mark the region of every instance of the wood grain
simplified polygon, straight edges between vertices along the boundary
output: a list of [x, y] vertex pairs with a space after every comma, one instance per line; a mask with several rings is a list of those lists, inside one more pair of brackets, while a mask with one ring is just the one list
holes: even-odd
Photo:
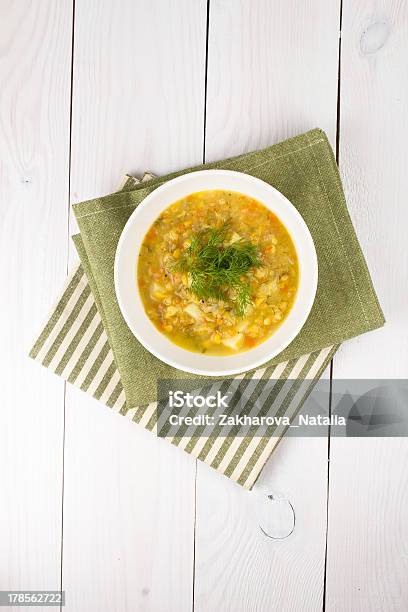
[[[271, 458], [253, 492], [249, 493], [223, 478], [208, 472], [208, 467], [198, 464], [197, 498], [195, 611], [292, 610], [322, 610], [325, 548], [327, 465], [327, 439], [284, 439]], [[208, 161], [263, 147], [316, 126], [326, 129], [331, 142], [335, 144], [336, 120], [339, 4], [335, 2], [287, 2], [283, 3], [212, 0], [210, 6], [206, 154]], [[259, 529], [260, 511], [266, 492], [290, 499], [295, 509], [297, 521], [294, 533], [283, 541], [274, 541], [265, 537]]]
[[307, 1], [299, 3], [294, 0], [279, 2], [260, 0], [250, 3], [240, 0], [211, 0], [210, 11], [206, 152], [208, 161], [262, 148], [315, 127], [324, 128], [333, 146], [336, 138], [337, 70], [339, 11], [339, 2]]
[[188, 610], [192, 599], [194, 495], [195, 461], [163, 440], [155, 439], [151, 433], [119, 416], [73, 387], [67, 398], [65, 467], [63, 585], [69, 597], [68, 610], [108, 611], [113, 610]]
[[[406, 378], [408, 371], [408, 353], [407, 336], [408, 320], [406, 280], [408, 273], [405, 228], [408, 222], [406, 195], [408, 188], [405, 147], [408, 135], [408, 120], [406, 111], [408, 103], [407, 60], [408, 10], [407, 4], [392, 0], [360, 3], [343, 0], [340, 147], [340, 166], [350, 212], [387, 320], [384, 328], [345, 344], [335, 358], [334, 375], [338, 378]], [[327, 611], [348, 610], [352, 611], [383, 610], [399, 612], [406, 609], [408, 598], [407, 574], [408, 569], [406, 516], [408, 512], [408, 441], [404, 439], [333, 439], [331, 444], [330, 499], [327, 580]]]
[[124, 0], [116, 5], [109, 0], [92, 0], [77, 3], [75, 30], [75, 52], [72, 160], [72, 201], [76, 201], [109, 193], [115, 190], [124, 172], [141, 174], [148, 170], [158, 175], [202, 162], [205, 55], [205, 0], [192, 3], [187, 0], [155, 0], [151, 2]]
[[64, 384], [30, 360], [27, 355], [40, 323], [45, 317], [66, 273], [67, 243], [69, 118], [72, 6], [69, 1], [42, 0], [34, 4], [30, 2], [2, 2], [0, 6], [0, 67], [1, 99], [0, 130], [1, 168], [0, 172], [1, 214], [0, 261], [2, 291], [0, 324], [2, 388], [0, 419], [0, 589], [60, 589], [63, 406]]
[[[67, 252], [69, 184], [72, 202], [114, 191], [123, 172], [153, 171], [158, 174], [202, 162], [204, 132], [206, 0], [132, 0], [76, 0], [71, 159], [70, 152], [71, 53], [73, 14], [71, 1], [5, 2], [0, 3], [0, 70], [2, 105], [0, 113], [1, 271], [3, 294], [0, 324], [2, 388], [0, 419], [0, 589], [59, 589], [61, 566], [68, 611], [216, 611], [322, 610], [323, 600], [326, 526], [327, 439], [283, 439], [250, 494], [209, 468], [115, 414], [76, 389], [67, 388], [65, 433], [64, 522], [61, 526], [63, 479], [64, 383], [24, 356], [65, 275], [67, 258], [76, 259], [72, 248]], [[408, 134], [407, 36], [408, 7], [397, 0], [343, 1], [340, 118], [340, 166], [350, 211], [387, 319], [385, 328], [344, 344], [334, 362], [335, 377], [408, 377], [407, 292], [400, 280], [407, 277], [406, 239], [408, 182], [404, 147]], [[210, 0], [205, 157], [209, 161], [263, 147], [318, 125], [326, 130], [334, 146], [336, 137], [339, 0], [271, 2], [267, 0]], [[408, 443], [403, 439], [331, 440], [326, 612], [403, 611], [408, 599], [407, 576]], [[265, 518], [265, 494], [292, 502], [296, 518], [295, 531], [287, 539], [266, 539], [258, 527]], [[286, 509], [271, 505], [271, 524], [282, 535], [290, 522]]]
[[[76, 390], [70, 388], [67, 393], [65, 470], [63, 585], [70, 597], [69, 611], [160, 610], [179, 612], [192, 609], [195, 460]], [[161, 0], [113, 3], [109, 1], [76, 2], [72, 144], [72, 202], [115, 190], [124, 172], [140, 173], [147, 169], [158, 174], [200, 162], [202, 158], [205, 60], [205, 2]]]

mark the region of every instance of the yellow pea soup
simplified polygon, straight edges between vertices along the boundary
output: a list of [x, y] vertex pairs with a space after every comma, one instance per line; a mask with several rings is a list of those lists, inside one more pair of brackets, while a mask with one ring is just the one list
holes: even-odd
[[299, 282], [299, 270], [297, 254], [290, 235], [278, 217], [258, 201], [240, 193], [221, 190], [208, 190], [194, 193], [174, 203], [164, 210], [152, 225], [144, 238], [139, 254], [137, 268], [137, 283], [146, 313], [158, 330], [174, 343], [187, 350], [210, 355], [227, 356], [251, 349], [269, 338], [284, 321], [293, 305]]

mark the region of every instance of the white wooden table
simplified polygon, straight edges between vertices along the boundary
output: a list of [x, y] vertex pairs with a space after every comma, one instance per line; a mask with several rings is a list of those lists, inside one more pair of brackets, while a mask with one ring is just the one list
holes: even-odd
[[[385, 328], [345, 344], [334, 359], [333, 374], [339, 377], [408, 377], [407, 255], [408, 183], [406, 144], [408, 131], [408, 2], [395, 0], [321, 0], [13, 0], [0, 0], [1, 285], [0, 526], [0, 589], [65, 589], [67, 612], [152, 611], [156, 612], [337, 611], [402, 611], [408, 609], [408, 441], [404, 439], [284, 439], [269, 462], [254, 492], [248, 493], [200, 463], [110, 411], [26, 358], [27, 350], [76, 256], [68, 235], [75, 229], [69, 215], [70, 203], [114, 191], [123, 172], [140, 173], [147, 169], [158, 174], [256, 149], [317, 126], [324, 128], [337, 152], [350, 211], [388, 322]], [[297, 514], [294, 534], [282, 541], [267, 539], [260, 531], [256, 505], [264, 491], [289, 498]]]

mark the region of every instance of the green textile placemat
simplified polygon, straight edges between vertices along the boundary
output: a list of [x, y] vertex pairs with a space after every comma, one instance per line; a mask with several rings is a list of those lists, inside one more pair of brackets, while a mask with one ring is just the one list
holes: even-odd
[[[144, 427], [153, 433], [158, 434], [157, 411], [156, 402], [128, 409], [122, 383], [101, 317], [83, 266], [79, 264], [72, 270], [52, 310], [30, 352], [32, 358], [127, 419]], [[256, 407], [257, 416], [284, 416], [292, 421], [301, 408], [337, 350], [338, 346], [328, 346], [319, 351], [268, 367], [260, 368], [250, 375], [240, 376], [214, 384], [230, 395], [230, 406], [237, 411], [241, 391], [245, 393], [244, 412], [251, 411]], [[211, 436], [206, 435], [199, 425], [191, 436], [186, 432], [166, 436], [172, 443], [247, 489], [252, 488], [270, 455], [284, 434], [287, 426], [281, 425], [264, 432], [261, 427], [250, 436], [240, 437], [232, 425], [227, 437], [217, 427]], [[121, 184], [121, 189], [130, 190], [141, 181], [127, 174]], [[141, 180], [145, 182], [155, 177], [146, 172]], [[210, 393], [217, 390], [206, 387]], [[237, 379], [241, 384], [237, 390]]]
[[314, 239], [319, 263], [319, 281], [315, 302], [310, 315], [302, 331], [286, 349], [266, 365], [271, 365], [322, 349], [383, 325], [384, 318], [372, 285], [368, 269], [356, 237], [347, 208], [335, 159], [325, 133], [318, 128], [260, 151], [175, 173], [137, 185], [130, 191], [121, 191], [108, 196], [75, 204], [74, 209], [80, 232], [74, 240], [96, 300], [121, 378], [129, 408], [155, 401], [157, 379], [172, 379], [193, 378], [192, 374], [187, 374], [165, 364], [149, 353], [133, 336], [122, 317], [115, 295], [113, 270], [117, 244], [122, 231], [134, 208], [159, 185], [172, 178], [186, 172], [207, 168], [220, 168], [244, 172], [259, 178], [272, 185], [285, 195], [296, 207], [303, 217]]

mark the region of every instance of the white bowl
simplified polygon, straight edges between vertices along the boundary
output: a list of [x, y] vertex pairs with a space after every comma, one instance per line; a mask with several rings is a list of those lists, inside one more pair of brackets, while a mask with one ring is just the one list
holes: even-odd
[[[117, 299], [124, 318], [131, 331], [143, 346], [162, 361], [183, 371], [208, 376], [225, 376], [237, 374], [259, 367], [285, 349], [301, 330], [312, 308], [317, 287], [318, 273], [317, 255], [311, 235], [302, 217], [293, 205], [278, 191], [268, 184], [254, 177], [242, 173], [224, 170], [204, 170], [183, 175], [167, 182], [148, 195], [130, 216], [120, 238], [116, 253], [114, 273]], [[136, 271], [138, 255], [146, 233], [163, 210], [176, 201], [194, 192], [214, 189], [236, 191], [256, 199], [276, 214], [290, 233], [298, 255], [300, 276], [296, 298], [288, 316], [272, 336], [252, 349], [230, 356], [211, 356], [191, 352], [176, 345], [158, 331], [145, 312], [138, 288]]]

